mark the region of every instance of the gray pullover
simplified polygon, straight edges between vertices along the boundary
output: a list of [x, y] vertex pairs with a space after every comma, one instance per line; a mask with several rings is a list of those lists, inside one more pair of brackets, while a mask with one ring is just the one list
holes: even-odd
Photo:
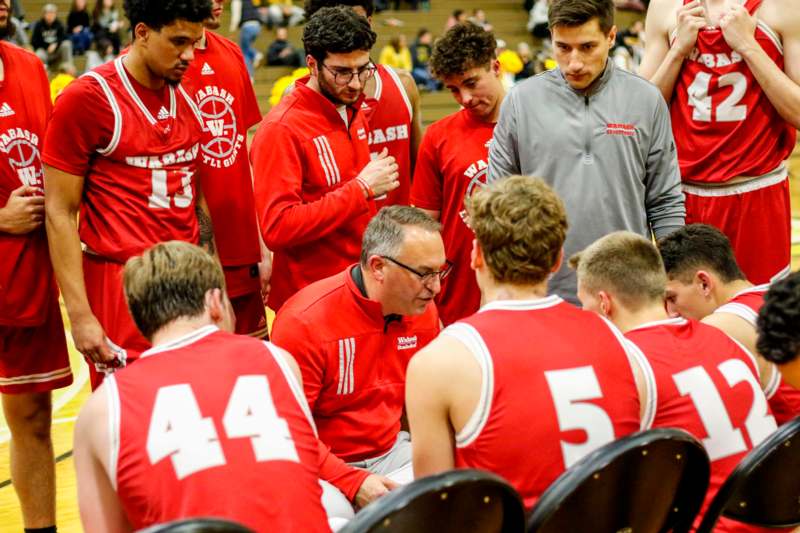
[[588, 90], [582, 92], [572, 89], [559, 69], [540, 74], [513, 87], [503, 102], [489, 151], [489, 181], [519, 173], [540, 177], [553, 187], [565, 203], [569, 225], [562, 268], [549, 281], [549, 291], [577, 304], [575, 274], [567, 266], [567, 259], [599, 238], [613, 231], [626, 230], [650, 237], [652, 231], [658, 239], [684, 225], [685, 211], [676, 152], [667, 105], [656, 87], [640, 77], [615, 67], [609, 60], [605, 71]]

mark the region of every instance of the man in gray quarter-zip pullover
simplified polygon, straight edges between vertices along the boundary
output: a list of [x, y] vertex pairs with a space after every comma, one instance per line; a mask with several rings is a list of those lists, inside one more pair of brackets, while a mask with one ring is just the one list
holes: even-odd
[[[684, 225], [685, 212], [677, 158], [667, 106], [658, 89], [645, 80], [615, 67], [607, 55], [616, 35], [613, 0], [552, 0], [549, 9], [549, 22], [553, 35], [554, 52], [559, 68], [529, 79], [512, 88], [502, 105], [489, 152], [489, 181], [516, 174], [540, 176], [559, 193], [566, 206], [570, 226], [565, 244], [565, 258], [612, 231], [629, 230], [650, 238], [651, 231], [659, 238]], [[549, 291], [577, 304], [575, 274], [564, 264], [550, 280]]]

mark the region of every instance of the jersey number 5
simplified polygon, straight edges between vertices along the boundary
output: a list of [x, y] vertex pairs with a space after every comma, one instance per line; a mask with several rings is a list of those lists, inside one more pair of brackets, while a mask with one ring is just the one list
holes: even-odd
[[[747, 92], [747, 78], [739, 72], [731, 72], [718, 77], [717, 85], [719, 88], [732, 86], [732, 91], [717, 107], [715, 116], [716, 122], [734, 122], [746, 120], [747, 112], [747, 106], [738, 104]], [[712, 97], [709, 93], [712, 75], [706, 72], [699, 72], [688, 89], [688, 105], [693, 107], [693, 120], [703, 122], [712, 122]]]
[[561, 440], [561, 446], [565, 467], [568, 468], [593, 450], [615, 439], [613, 424], [608, 414], [601, 407], [585, 401], [602, 398], [602, 392], [593, 368], [589, 366], [570, 369], [548, 371], [544, 373], [553, 400], [560, 431], [582, 430], [587, 434], [584, 443], [576, 444]]
[[[189, 384], [179, 384], [160, 388], [157, 393], [149, 425], [146, 448], [152, 465], [170, 456], [177, 478], [182, 479], [201, 470], [227, 464], [212, 417], [202, 417], [195, 395]], [[300, 462], [286, 420], [277, 416], [266, 375], [247, 375], [238, 377], [230, 396], [221, 422], [228, 438], [250, 438], [256, 462], [279, 460]]]

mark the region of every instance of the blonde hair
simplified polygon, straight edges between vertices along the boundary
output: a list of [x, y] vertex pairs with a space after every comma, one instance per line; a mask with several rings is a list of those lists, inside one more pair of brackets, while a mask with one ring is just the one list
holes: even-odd
[[170, 241], [153, 246], [140, 255], [130, 258], [125, 265], [123, 279], [124, 290], [129, 309], [136, 325], [145, 337], [149, 338], [162, 327], [180, 317], [196, 317], [203, 313], [205, 306], [205, 293], [212, 289], [224, 289], [224, 275], [217, 261], [201, 248], [190, 243], [179, 241]]
[[527, 176], [512, 176], [496, 181], [480, 190], [466, 201], [470, 223], [492, 276], [499, 282], [520, 285], [537, 284], [545, 280], [558, 262], [568, 227], [565, 207], [556, 193], [541, 179]]
[[570, 266], [577, 270], [578, 279], [583, 289], [592, 294], [605, 290], [613, 293], [626, 308], [635, 311], [650, 303], [663, 299], [667, 278], [661, 256], [653, 243], [640, 235], [629, 232], [620, 231], [612, 233], [596, 241], [584, 250], [570, 258]]

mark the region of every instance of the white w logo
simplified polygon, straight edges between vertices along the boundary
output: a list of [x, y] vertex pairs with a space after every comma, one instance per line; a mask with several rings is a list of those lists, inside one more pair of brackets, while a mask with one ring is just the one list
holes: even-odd
[[220, 119], [213, 120], [207, 120], [206, 125], [208, 129], [214, 137], [219, 137], [223, 135], [224, 129], [224, 120]]

